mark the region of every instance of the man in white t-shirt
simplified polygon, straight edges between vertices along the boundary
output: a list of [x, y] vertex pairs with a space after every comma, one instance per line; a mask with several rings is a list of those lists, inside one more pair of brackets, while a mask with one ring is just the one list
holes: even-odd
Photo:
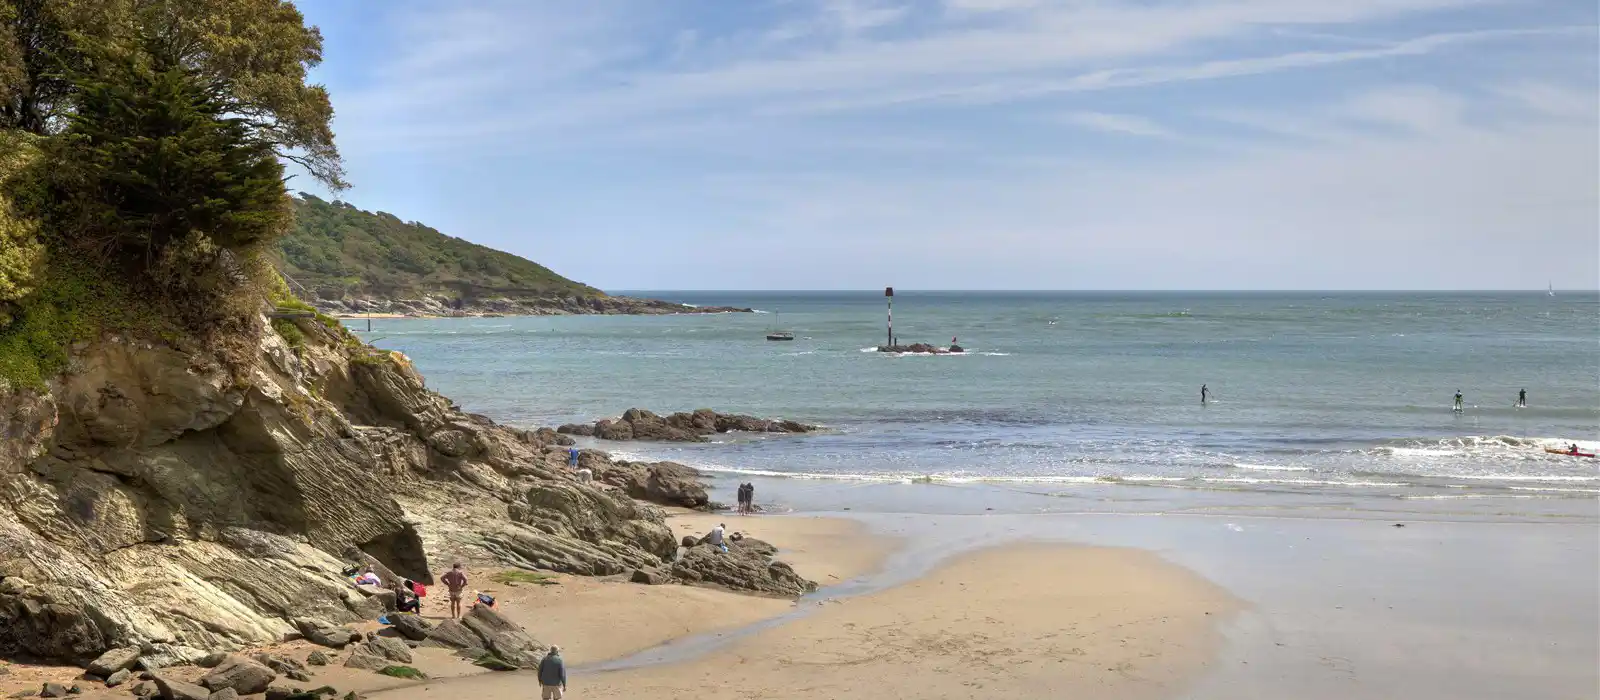
[[724, 539], [725, 525], [719, 523], [708, 534], [705, 541], [720, 548], [723, 552], [727, 552], [728, 548], [725, 543]]

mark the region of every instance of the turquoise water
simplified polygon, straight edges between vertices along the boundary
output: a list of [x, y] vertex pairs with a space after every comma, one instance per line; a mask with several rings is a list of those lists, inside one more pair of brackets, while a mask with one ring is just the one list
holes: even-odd
[[[885, 337], [882, 293], [652, 292], [644, 294], [697, 305], [749, 305], [772, 313], [657, 317], [547, 317], [376, 321], [368, 339], [411, 356], [435, 390], [502, 422], [530, 427], [614, 416], [633, 406], [665, 412], [701, 407], [822, 423], [831, 431], [809, 437], [728, 436], [706, 445], [606, 444], [610, 451], [750, 474], [814, 479], [1124, 485], [1131, 489], [1155, 488], [1373, 494], [1407, 499], [1592, 498], [1600, 492], [1600, 463], [1544, 453], [1543, 448], [1577, 442], [1591, 451], [1600, 445], [1600, 295], [1583, 293], [1053, 293], [900, 292], [894, 301], [898, 340], [944, 344], [958, 335], [966, 356], [892, 356], [869, 351]], [[779, 328], [796, 332], [794, 343], [767, 342], [764, 333]], [[1466, 411], [1450, 411], [1455, 390], [1465, 393]], [[1214, 393], [1210, 405], [1199, 405], [1202, 382]], [[1528, 408], [1513, 408], [1518, 390], [1526, 388]]]

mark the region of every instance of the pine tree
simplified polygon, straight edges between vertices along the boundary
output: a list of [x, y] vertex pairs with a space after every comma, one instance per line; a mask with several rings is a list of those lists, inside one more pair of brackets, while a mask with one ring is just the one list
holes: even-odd
[[289, 215], [282, 168], [269, 143], [252, 135], [242, 119], [225, 114], [221, 96], [228, 94], [227, 86], [202, 78], [181, 66], [159, 71], [133, 60], [112, 60], [93, 76], [81, 79], [78, 105], [66, 133], [57, 140], [58, 157], [53, 160], [65, 169], [53, 178], [76, 226], [63, 229], [81, 232], [75, 244], [106, 254], [143, 254], [147, 264], [171, 246], [199, 235], [220, 248], [235, 250], [274, 238], [285, 230]]

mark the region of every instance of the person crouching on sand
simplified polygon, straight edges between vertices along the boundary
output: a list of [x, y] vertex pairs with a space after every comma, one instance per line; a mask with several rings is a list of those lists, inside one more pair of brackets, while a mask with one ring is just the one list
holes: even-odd
[[552, 645], [547, 654], [540, 662], [538, 667], [537, 676], [542, 689], [541, 700], [562, 700], [567, 682], [565, 667], [557, 646]]

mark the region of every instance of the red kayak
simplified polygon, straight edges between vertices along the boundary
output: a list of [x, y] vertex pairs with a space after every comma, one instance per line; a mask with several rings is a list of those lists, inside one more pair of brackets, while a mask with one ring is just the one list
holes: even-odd
[[1548, 453], [1560, 455], [1591, 458], [1596, 458], [1596, 453], [1574, 452], [1574, 451], [1550, 448], [1544, 449]]

